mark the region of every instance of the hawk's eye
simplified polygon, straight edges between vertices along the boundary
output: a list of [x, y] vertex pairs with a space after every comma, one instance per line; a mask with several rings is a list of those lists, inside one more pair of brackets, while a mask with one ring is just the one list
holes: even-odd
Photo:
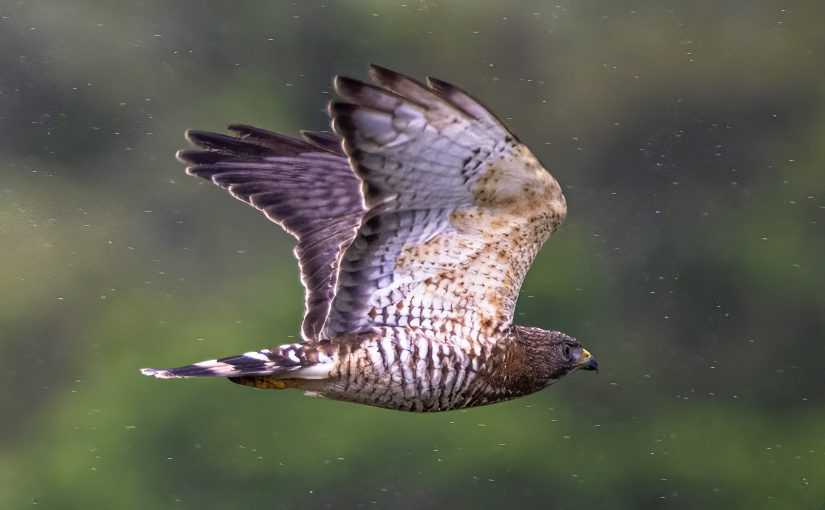
[[569, 361], [568, 362], [572, 360], [572, 349], [570, 345], [569, 344], [565, 344], [563, 348], [563, 354], [565, 361]]

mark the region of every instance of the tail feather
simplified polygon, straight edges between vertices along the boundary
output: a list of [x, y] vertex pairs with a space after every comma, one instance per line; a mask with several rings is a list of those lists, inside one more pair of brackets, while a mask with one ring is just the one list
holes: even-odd
[[302, 344], [287, 344], [271, 350], [250, 351], [242, 354], [218, 359], [208, 360], [185, 366], [164, 369], [144, 368], [139, 371], [144, 375], [162, 379], [197, 377], [231, 377], [272, 375], [282, 377], [315, 379], [324, 378], [328, 371], [327, 366], [331, 360], [315, 348]]

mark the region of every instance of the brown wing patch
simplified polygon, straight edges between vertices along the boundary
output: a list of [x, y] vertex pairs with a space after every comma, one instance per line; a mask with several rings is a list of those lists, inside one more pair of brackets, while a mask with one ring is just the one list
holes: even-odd
[[[513, 182], [513, 160], [507, 158], [494, 162], [479, 180], [476, 205], [456, 210], [450, 213], [448, 229], [422, 243], [405, 245], [395, 261], [396, 275], [407, 275], [414, 281], [417, 273], [426, 272], [432, 276], [406, 290], [394, 310], [376, 309], [372, 314], [386, 324], [408, 325], [411, 321], [418, 327], [433, 327], [442, 322], [456, 323], [482, 336], [492, 336], [510, 324], [519, 290], [525, 274], [542, 243], [560, 224], [566, 211], [566, 205], [557, 183], [546, 171], [535, 163], [540, 172], [527, 173], [530, 182]], [[482, 187], [501, 182], [502, 176], [508, 176], [507, 186], [498, 185], [485, 191]], [[498, 173], [498, 180], [486, 177]], [[536, 161], [529, 152], [520, 152]]]
[[546, 171], [526, 146], [520, 144], [515, 146], [511, 154], [500, 156], [486, 163], [488, 169], [480, 176], [475, 192], [475, 203], [480, 206], [503, 210], [512, 215], [527, 216], [533, 211], [540, 213], [552, 213], [563, 218], [566, 214], [566, 204], [557, 181]]
[[277, 378], [270, 376], [242, 376], [228, 378], [234, 383], [261, 389], [276, 389], [278, 390], [290, 388], [297, 388], [310, 381], [305, 379], [295, 378]]

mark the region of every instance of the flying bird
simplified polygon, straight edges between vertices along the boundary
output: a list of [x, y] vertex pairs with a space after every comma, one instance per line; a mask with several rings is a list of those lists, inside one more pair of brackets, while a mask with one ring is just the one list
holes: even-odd
[[270, 389], [298, 388], [311, 395], [393, 409], [413, 411], [445, 411], [506, 401], [541, 390], [574, 370], [597, 370], [597, 360], [568, 334], [513, 324], [514, 309], [523, 279], [537, 252], [566, 216], [566, 202], [558, 183], [523, 144], [486, 108], [457, 87], [431, 77], [423, 84], [386, 68], [370, 66], [371, 84], [337, 75], [333, 84], [338, 97], [327, 106], [333, 133], [303, 132], [299, 140], [246, 125], [230, 125], [235, 136], [190, 130], [185, 136], [197, 149], [178, 152], [188, 174], [210, 180], [257, 209], [297, 239], [295, 251], [306, 293], [306, 309], [301, 330], [302, 341], [176, 368], [140, 370], [146, 375], [164, 379], [200, 376], [225, 377], [241, 385]]

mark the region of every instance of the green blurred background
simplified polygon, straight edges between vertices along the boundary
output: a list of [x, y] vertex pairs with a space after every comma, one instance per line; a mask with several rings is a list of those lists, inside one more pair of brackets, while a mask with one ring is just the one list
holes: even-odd
[[[1, 0], [0, 22], [0, 508], [385, 508], [821, 508], [825, 508], [825, 26], [825, 4], [811, 1], [531, 1], [258, 2], [204, 1], [59, 2]], [[236, 121], [296, 135], [298, 129], [325, 129], [331, 76], [337, 72], [365, 79], [370, 61], [422, 78], [428, 74], [455, 83], [488, 104], [562, 182], [569, 203], [569, 219], [542, 251], [525, 282], [517, 313], [519, 322], [572, 333], [600, 359], [600, 374], [575, 374], [548, 390], [513, 402], [460, 412], [418, 415], [305, 398], [298, 392], [253, 391], [220, 380], [158, 381], [139, 376], [139, 367], [177, 365], [291, 341], [299, 331], [303, 300], [289, 238], [258, 213], [206, 182], [187, 177], [173, 156], [187, 127], [218, 131]]]

